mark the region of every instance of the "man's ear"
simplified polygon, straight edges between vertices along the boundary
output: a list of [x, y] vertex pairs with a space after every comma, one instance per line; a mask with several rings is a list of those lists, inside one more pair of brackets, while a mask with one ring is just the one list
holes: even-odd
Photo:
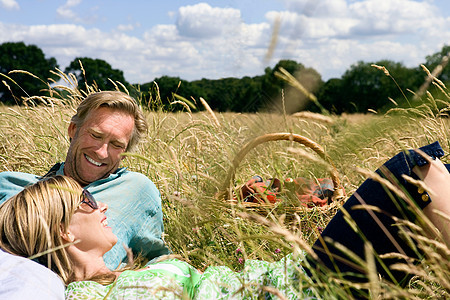
[[76, 132], [77, 128], [75, 124], [76, 123], [71, 122], [68, 128], [68, 134], [71, 140], [74, 137]]

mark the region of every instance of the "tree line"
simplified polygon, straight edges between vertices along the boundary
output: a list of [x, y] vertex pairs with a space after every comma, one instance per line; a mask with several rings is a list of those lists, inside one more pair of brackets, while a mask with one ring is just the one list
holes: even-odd
[[[200, 97], [204, 98], [212, 109], [221, 112], [229, 111], [237, 112], [280, 111], [291, 113], [302, 110], [307, 110], [316, 112], [347, 113], [366, 112], [370, 109], [379, 111], [388, 109], [394, 106], [410, 106], [413, 93], [424, 83], [426, 74], [420, 66], [409, 68], [398, 62], [387, 60], [372, 62], [359, 61], [353, 65], [339, 78], [332, 78], [325, 82], [317, 71], [293, 60], [280, 60], [273, 68], [267, 67], [262, 75], [239, 78], [205, 79], [189, 81], [177, 77], [163, 76], [143, 84], [132, 84], [125, 80], [123, 71], [114, 69], [107, 61], [85, 57], [77, 57], [64, 70], [65, 74], [74, 73], [80, 89], [86, 89], [86, 85], [95, 85], [101, 90], [115, 89], [114, 82], [120, 82], [145, 106], [151, 109], [162, 109], [172, 111], [182, 110], [191, 105], [192, 110], [203, 108], [198, 104]], [[54, 57], [46, 58], [42, 50], [34, 45], [27, 45], [22, 42], [8, 42], [0, 45], [0, 76], [2, 80], [0, 87], [0, 102], [8, 105], [21, 104], [25, 96], [47, 95], [49, 80], [58, 80], [58, 75], [50, 71], [60, 67]], [[431, 71], [441, 64], [444, 58], [449, 56], [450, 46], [445, 45], [439, 52], [426, 56], [424, 65]], [[446, 84], [450, 83], [450, 65], [443, 69], [438, 78]], [[313, 94], [318, 101], [313, 101], [300, 91], [299, 86]], [[280, 75], [283, 69], [293, 76], [290, 83]], [[13, 72], [20, 69], [27, 72]]]

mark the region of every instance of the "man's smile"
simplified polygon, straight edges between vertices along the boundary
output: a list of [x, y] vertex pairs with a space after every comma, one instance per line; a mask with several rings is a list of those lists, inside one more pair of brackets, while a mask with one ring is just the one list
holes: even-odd
[[101, 165], [102, 167], [102, 163], [98, 162], [97, 162], [85, 154], [84, 157], [85, 155], [85, 157], [88, 161], [96, 166], [100, 167]]

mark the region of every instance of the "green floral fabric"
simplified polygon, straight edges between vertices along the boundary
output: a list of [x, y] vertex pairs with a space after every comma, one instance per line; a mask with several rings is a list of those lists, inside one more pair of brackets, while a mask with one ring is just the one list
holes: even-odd
[[247, 260], [242, 271], [236, 273], [226, 266], [212, 266], [207, 268], [203, 274], [199, 272], [187, 263], [176, 259], [172, 259], [153, 264], [140, 271], [124, 271], [113, 284], [105, 286], [92, 281], [85, 281], [70, 283], [66, 290], [66, 299], [197, 299], [278, 299], [277, 293], [289, 299], [316, 299], [312, 290], [308, 289], [306, 283], [308, 279], [300, 265], [300, 260], [293, 260], [292, 253], [282, 260], [272, 263], [255, 260]]

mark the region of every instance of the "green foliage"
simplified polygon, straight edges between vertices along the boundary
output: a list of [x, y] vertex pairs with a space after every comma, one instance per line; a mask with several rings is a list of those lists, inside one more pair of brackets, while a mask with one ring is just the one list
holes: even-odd
[[[271, 100], [271, 111], [278, 111], [282, 112], [285, 108], [287, 113], [293, 113], [304, 109], [307, 105], [306, 97], [302, 94], [290, 87], [287, 82], [281, 79], [274, 74], [282, 68], [283, 68], [289, 73], [294, 76], [299, 83], [308, 91], [314, 94], [320, 88], [323, 83], [320, 74], [315, 70], [311, 68], [306, 68], [303, 64], [290, 60], [282, 60], [277, 63], [273, 69], [267, 68], [265, 70], [265, 75], [263, 81], [262, 88], [267, 98]], [[282, 93], [282, 90], [285, 90], [285, 101], [280, 101]]]
[[222, 78], [224, 79], [214, 80], [202, 79], [197, 81], [193, 81], [192, 84], [196, 89], [198, 93], [195, 98], [201, 97], [205, 99], [208, 103], [212, 109], [223, 112], [223, 111], [232, 110], [232, 107], [239, 103], [244, 104], [241, 97], [238, 93], [245, 93], [246, 88], [241, 85], [240, 79], [234, 78]]
[[[423, 77], [417, 68], [413, 69], [406, 68], [403, 64], [387, 60], [383, 60], [375, 63], [368, 63], [360, 61], [345, 72], [341, 79], [330, 79], [324, 86], [319, 94], [319, 99], [324, 106], [330, 110], [337, 113], [348, 112], [348, 113], [365, 112], [370, 109], [375, 110], [386, 109], [394, 105], [388, 98], [394, 99], [397, 103], [408, 103], [408, 99], [406, 99], [402, 86], [413, 90], [417, 89], [422, 81]], [[390, 73], [387, 73], [373, 65], [384, 67]], [[401, 86], [397, 86], [397, 82], [401, 83]]]
[[201, 97], [207, 100], [212, 109], [222, 112], [228, 111], [241, 112], [253, 112], [258, 111], [258, 106], [260, 106], [263, 101], [261, 97], [261, 77], [245, 77], [241, 79], [233, 78], [226, 78], [215, 80], [201, 79], [203, 80], [193, 81], [192, 84], [198, 93], [198, 97]]
[[175, 94], [179, 95], [185, 98], [190, 102], [192, 101], [191, 97], [196, 96], [200, 94], [193, 85], [189, 82], [177, 77], [161, 76], [163, 77], [157, 78], [152, 82], [151, 82], [140, 85], [142, 93], [144, 105], [145, 105], [153, 110], [160, 109], [167, 111], [179, 111], [184, 109], [184, 106], [176, 103]]
[[[344, 104], [346, 100], [345, 95], [345, 91], [343, 85], [342, 79], [332, 78], [323, 84], [323, 85], [319, 91], [317, 96], [321, 103], [326, 109], [332, 113], [338, 114], [344, 112]], [[314, 108], [310, 109], [314, 111], [318, 110]]]
[[130, 85], [125, 79], [122, 71], [117, 69], [113, 69], [111, 65], [105, 61], [100, 59], [93, 59], [86, 57], [81, 58], [75, 58], [65, 70], [65, 73], [74, 73], [78, 81], [78, 85], [81, 89], [85, 89], [87, 85], [93, 85], [100, 90], [114, 90], [116, 82], [121, 82], [127, 89]]
[[[322, 83], [319, 73], [313, 69], [304, 67], [303, 65], [291, 60], [281, 60], [273, 69], [268, 66], [265, 70], [265, 74], [261, 76], [237, 78], [224, 78], [215, 80], [203, 79], [189, 82], [176, 77], [172, 77], [164, 76], [156, 79], [151, 83], [147, 83], [141, 86], [141, 90], [146, 91], [151, 89], [155, 82], [159, 88], [162, 103], [165, 109], [174, 110], [182, 109], [181, 105], [171, 105], [174, 99], [173, 94], [177, 94], [187, 99], [193, 99], [197, 100], [201, 97], [205, 99], [213, 110], [221, 112], [229, 111], [236, 112], [282, 111], [281, 94], [283, 89], [288, 89], [289, 99], [294, 102], [303, 96], [297, 92], [293, 92], [289, 93], [290, 89], [287, 82], [275, 76], [275, 72], [281, 67], [285, 68], [287, 71], [296, 76], [300, 83], [304, 85], [307, 90], [315, 92]], [[289, 113], [297, 111], [298, 107], [292, 109]]]
[[[425, 66], [431, 71], [435, 69], [438, 65], [442, 63], [443, 58], [447, 56], [447, 60], [449, 59], [450, 51], [450, 45], [445, 45], [440, 52], [438, 52], [432, 55], [426, 57], [426, 59]], [[450, 82], [450, 68], [448, 62], [447, 63], [447, 67], [442, 70], [442, 73], [437, 78], [445, 82]]]
[[[55, 79], [58, 77], [50, 72], [59, 66], [58, 65], [55, 58], [45, 58], [43, 51], [35, 45], [26, 45], [22, 42], [8, 42], [0, 45], [0, 73], [2, 82], [0, 84], [0, 102], [7, 104], [22, 104], [23, 98], [31, 95], [36, 96], [49, 94], [45, 91], [48, 87], [47, 82], [48, 78]], [[21, 70], [26, 72], [12, 72], [15, 70]]]
[[[393, 107], [410, 107], [417, 104], [410, 100], [414, 96], [405, 89], [416, 92], [423, 82], [426, 74], [420, 67], [408, 68], [401, 63], [385, 60], [373, 63], [384, 69], [374, 67], [372, 63], [361, 61], [353, 65], [339, 78], [333, 78], [324, 83], [317, 71], [293, 60], [280, 60], [273, 68], [267, 67], [262, 75], [252, 77], [211, 79], [188, 81], [177, 77], [163, 76], [144, 84], [131, 86], [125, 79], [122, 71], [114, 68], [104, 60], [84, 57], [74, 59], [65, 70], [66, 73], [73, 73], [80, 89], [87, 93], [86, 86], [90, 86], [95, 90], [121, 89], [125, 88], [146, 107], [152, 110], [161, 109], [165, 111], [201, 110], [205, 109], [199, 102], [200, 97], [204, 98], [212, 109], [219, 112], [285, 112], [289, 114], [303, 110], [317, 112], [328, 111], [336, 114], [375, 111], [384, 112]], [[27, 46], [22, 43], [5, 43], [0, 46], [0, 70], [4, 83], [0, 85], [0, 102], [10, 104], [22, 104], [22, 98], [28, 94], [46, 96], [48, 87], [46, 82], [48, 78], [55, 79], [56, 75], [49, 71], [58, 67], [54, 58], [46, 59], [41, 49], [33, 45]], [[449, 56], [450, 46], [444, 46], [441, 51], [426, 57], [425, 66], [432, 72], [437, 66], [443, 66], [442, 72], [436, 77], [446, 83], [450, 82], [450, 64], [444, 65], [442, 59]], [[287, 70], [303, 88], [315, 96], [319, 100], [314, 103], [286, 81], [276, 76], [281, 67]], [[436, 99], [446, 99], [446, 95], [442, 88], [430, 86], [429, 90]], [[29, 72], [13, 72], [13, 70], [24, 70]], [[124, 86], [119, 86], [118, 81]]]
[[[226, 78], [215, 80], [203, 79], [189, 82], [176, 77], [163, 76], [159, 78], [156, 78], [153, 82], [144, 84], [139, 87], [144, 91], [145, 98], [148, 103], [151, 99], [151, 95], [157, 85], [160, 94], [161, 104], [164, 109], [170, 111], [184, 110], [182, 105], [174, 103], [174, 94], [178, 95], [193, 102], [197, 102], [200, 97], [204, 98], [208, 103], [212, 109], [222, 112], [226, 111], [247, 112], [256, 112], [261, 103], [261, 76], [253, 77], [245, 77], [241, 79], [233, 78]], [[203, 109], [198, 104], [197, 109]]]

